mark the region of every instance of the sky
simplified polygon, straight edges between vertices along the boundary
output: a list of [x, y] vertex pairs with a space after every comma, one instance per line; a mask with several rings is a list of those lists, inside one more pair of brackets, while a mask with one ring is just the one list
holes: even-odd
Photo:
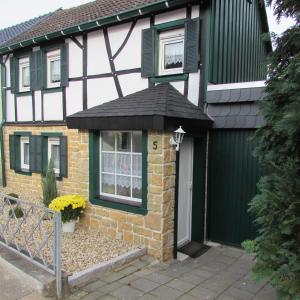
[[[89, 2], [91, 0], [28, 0], [24, 1], [16, 0], [8, 0], [10, 1], [5, 1], [1, 4], [1, 8], [0, 29], [2, 29], [19, 23], [60, 8], [68, 8]], [[269, 23], [270, 31], [275, 33], [280, 34], [293, 24], [293, 21], [290, 19], [282, 19], [280, 23], [278, 24], [274, 16], [273, 16], [271, 8], [267, 8], [268, 19]], [[7, 14], [2, 12], [9, 12]]]

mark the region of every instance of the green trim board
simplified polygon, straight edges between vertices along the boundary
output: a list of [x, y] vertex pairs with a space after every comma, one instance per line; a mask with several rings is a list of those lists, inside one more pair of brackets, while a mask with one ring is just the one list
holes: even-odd
[[181, 74], [179, 75], [175, 75], [159, 76], [151, 77], [150, 80], [153, 83], [164, 83], [168, 82], [183, 81], [187, 80], [189, 77], [189, 75], [187, 74]]
[[174, 29], [182, 27], [183, 28], [187, 20], [188, 19], [178, 19], [180, 20], [176, 20], [160, 24], [154, 25], [153, 28], [154, 28], [158, 31], [162, 31], [167, 30]]
[[89, 134], [89, 199], [92, 204], [114, 209], [128, 212], [136, 214], [145, 215], [148, 213], [147, 204], [147, 189], [148, 183], [147, 160], [148, 150], [147, 146], [148, 140], [148, 135], [146, 131], [143, 131], [142, 136], [142, 203], [141, 207], [120, 203], [114, 202], [107, 200], [103, 200], [99, 195], [99, 167], [100, 169], [99, 160], [99, 137], [100, 131], [90, 131]]

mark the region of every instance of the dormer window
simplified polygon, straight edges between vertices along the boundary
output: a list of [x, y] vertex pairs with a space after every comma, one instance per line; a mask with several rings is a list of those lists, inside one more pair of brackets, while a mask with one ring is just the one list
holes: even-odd
[[47, 87], [50, 88], [58, 87], [60, 86], [61, 78], [61, 63], [60, 50], [56, 50], [47, 53]]
[[20, 58], [19, 61], [19, 91], [22, 92], [26, 92], [30, 90], [30, 70], [29, 57], [24, 57], [26, 58]]
[[171, 30], [164, 32], [160, 33], [159, 38], [159, 75], [165, 75], [183, 73], [184, 61], [184, 30], [182, 27], [181, 29]]

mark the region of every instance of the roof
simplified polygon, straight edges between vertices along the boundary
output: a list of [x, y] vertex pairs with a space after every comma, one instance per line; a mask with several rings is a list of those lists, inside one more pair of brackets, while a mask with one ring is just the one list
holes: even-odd
[[[53, 15], [39, 23], [38, 25], [11, 40], [3, 46], [6, 47], [16, 45], [13, 49], [17, 48], [17, 45], [22, 42], [23, 46], [31, 45], [34, 38], [36, 42], [40, 42], [40, 40], [36, 40], [38, 37], [42, 38], [48, 35], [46, 40], [67, 34], [78, 32], [84, 30], [98, 28], [102, 23], [95, 23], [104, 18], [112, 17], [109, 23], [115, 23], [127, 18], [146, 14], [152, 12], [145, 7], [152, 7], [159, 11], [166, 9], [169, 7], [175, 7], [184, 3], [191, 2], [194, 0], [169, 0], [167, 7], [164, 0], [101, 0], [96, 0], [73, 8], [57, 10]], [[77, 27], [85, 24], [85, 28], [80, 29]], [[71, 32], [62, 33], [60, 32], [68, 29]], [[135, 14], [131, 13], [133, 10], [137, 10]], [[27, 41], [31, 41], [31, 43], [23, 43]], [[105, 24], [106, 26], [108, 21], [107, 19]], [[139, 11], [142, 7], [144, 10]], [[121, 16], [122, 13], [127, 15]], [[117, 14], [120, 16], [117, 18]], [[91, 22], [94, 24], [89, 24]]]
[[118, 130], [122, 129], [135, 130], [149, 129], [166, 130], [175, 130], [179, 125], [183, 126], [185, 130], [202, 130], [200, 129], [211, 127], [212, 121], [203, 111], [201, 108], [194, 105], [184, 96], [169, 83], [164, 83], [120, 98], [100, 105], [77, 113], [67, 117], [67, 124], [69, 128], [109, 130]]
[[9, 43], [13, 40], [22, 35], [33, 27], [38, 24], [43, 20], [48, 17], [51, 13], [49, 13], [29, 20], [13, 26], [0, 30], [0, 46]]
[[259, 103], [265, 96], [265, 87], [256, 87], [254, 88], [231, 89], [214, 91], [208, 91], [206, 100], [208, 104], [207, 107], [207, 114], [214, 119], [214, 128], [250, 129], [253, 128], [257, 128], [263, 125], [264, 122], [259, 110]]

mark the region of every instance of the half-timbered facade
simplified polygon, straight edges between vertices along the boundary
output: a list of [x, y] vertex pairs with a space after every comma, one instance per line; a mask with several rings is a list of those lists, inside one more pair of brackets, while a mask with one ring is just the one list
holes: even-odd
[[[150, 254], [162, 259], [170, 259], [175, 249], [192, 240], [202, 243], [208, 236], [208, 183], [209, 135], [216, 136], [219, 128], [246, 130], [255, 128], [257, 124], [241, 122], [234, 127], [227, 124], [230, 113], [224, 113], [240, 107], [246, 108], [245, 118], [259, 118], [255, 102], [261, 98], [260, 88], [265, 75], [264, 62], [269, 46], [259, 36], [267, 30], [264, 10], [257, 1], [197, 1], [169, 0], [110, 1], [98, 0], [78, 7], [54, 12], [38, 24], [0, 47], [2, 70], [2, 92], [5, 124], [4, 129], [5, 176], [8, 190], [26, 195], [26, 191], [41, 196], [40, 176], [46, 172], [50, 156], [53, 160], [60, 193], [77, 193], [85, 195], [91, 203], [82, 221], [86, 225], [113, 237], [146, 245]], [[173, 133], [181, 125], [187, 133], [179, 156], [170, 142]], [[243, 119], [243, 115], [237, 114], [238, 120]], [[223, 8], [228, 14], [222, 16]]]

